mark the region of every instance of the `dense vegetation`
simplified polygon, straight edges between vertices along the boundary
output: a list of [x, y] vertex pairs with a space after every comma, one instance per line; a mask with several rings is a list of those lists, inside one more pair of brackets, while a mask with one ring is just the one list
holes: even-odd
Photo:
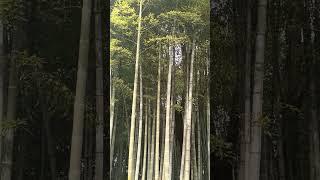
[[[319, 80], [319, 30], [319, 16], [320, 2], [316, 0], [256, 0], [241, 1], [235, 0], [211, 0], [210, 49], [211, 69], [210, 90], [212, 122], [212, 150], [214, 174], [214, 179], [265, 180], [299, 180], [304, 179], [315, 180], [320, 178], [319, 153]], [[265, 32], [262, 30], [266, 24]]]
[[110, 148], [111, 156], [111, 179], [180, 179], [210, 179], [209, 142], [210, 132], [209, 128], [208, 85], [209, 37], [209, 1], [181, 0], [170, 1], [156, 0], [140, 0], [136, 1], [124, 0], [116, 0], [111, 7], [111, 36], [110, 43], [112, 83], [110, 128], [111, 140]]
[[150, 180], [208, 180], [320, 180], [319, 98], [320, 0], [111, 0], [109, 4], [102, 0], [1, 0], [0, 6], [0, 180], [64, 179], [75, 180], [107, 179]]
[[[105, 49], [107, 32], [105, 26], [101, 26], [107, 21], [107, 2], [98, 0], [90, 1], [67, 0], [47, 1], [33, 0], [29, 1], [21, 0], [5, 0], [0, 2], [0, 63], [1, 67], [0, 74], [0, 107], [1, 139], [0, 144], [1, 159], [0, 163], [1, 171], [0, 179], [4, 180], [17, 179], [29, 180], [40, 179], [68, 179], [69, 168], [81, 172], [84, 179], [92, 179], [94, 175], [107, 177], [107, 169], [98, 171], [98, 167], [101, 167], [101, 158], [96, 161], [96, 151], [101, 151], [101, 146], [96, 148], [95, 137], [99, 137], [97, 142], [107, 144], [107, 139], [103, 139], [103, 134], [95, 128], [96, 122], [101, 122], [101, 115], [106, 114], [108, 107], [99, 110], [103, 96], [96, 95], [96, 90], [101, 91], [103, 87], [95, 87], [104, 79], [104, 90], [107, 95], [107, 71], [104, 70], [105, 75], [101, 74], [107, 65], [102, 59], [107, 59]], [[77, 123], [81, 121], [79, 117], [74, 118], [73, 113], [78, 108], [73, 108], [81, 87], [85, 93], [85, 104], [80, 104], [80, 109], [84, 107], [84, 129], [83, 142], [76, 145], [84, 148], [82, 157], [75, 167], [70, 162], [70, 154], [80, 158], [81, 154], [75, 152], [80, 148], [71, 147], [71, 141], [75, 142], [74, 138], [75, 130], [72, 126], [73, 122]], [[87, 71], [88, 77], [87, 81], [78, 75], [76, 71]], [[87, 84], [87, 89], [77, 85], [77, 80]], [[92, 9], [91, 13], [85, 11], [88, 4]], [[88, 61], [88, 68], [82, 68], [85, 61]], [[69, 173], [70, 180], [76, 172]], [[105, 155], [103, 161], [107, 161]]]

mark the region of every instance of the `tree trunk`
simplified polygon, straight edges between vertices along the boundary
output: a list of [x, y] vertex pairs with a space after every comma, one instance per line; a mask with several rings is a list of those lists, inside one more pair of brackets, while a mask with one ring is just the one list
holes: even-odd
[[[193, 178], [194, 180], [198, 180], [199, 176], [198, 175], [197, 162], [196, 145], [196, 134], [195, 130], [196, 132], [195, 124], [197, 116], [195, 115], [191, 115], [193, 116], [191, 129], [191, 143], [192, 143], [191, 145], [192, 163], [191, 162], [192, 166]], [[192, 113], [195, 114], [196, 114], [196, 112]]]
[[[88, 121], [89, 120], [85, 119], [84, 124], [84, 147], [83, 145], [84, 149], [84, 157], [82, 158], [84, 162], [84, 165], [82, 169], [83, 169], [82, 172], [83, 172], [82, 176], [82, 180], [86, 180], [88, 177], [88, 168], [89, 164], [88, 160], [89, 162], [88, 148], [89, 138], [88, 133], [89, 135]], [[87, 109], [87, 107], [84, 108]], [[85, 112], [87, 111], [86, 109]]]
[[166, 122], [165, 131], [164, 156], [163, 171], [162, 180], [170, 180], [169, 177], [170, 176], [169, 173], [170, 163], [169, 165], [170, 157], [170, 133], [171, 118], [170, 114], [171, 106], [170, 107], [171, 101], [171, 89], [172, 73], [173, 53], [173, 49], [172, 45], [169, 45], [169, 67], [168, 74], [166, 100]]
[[192, 116], [192, 108], [193, 98], [192, 94], [193, 84], [193, 68], [195, 52], [195, 38], [194, 40], [193, 38], [191, 55], [190, 70], [189, 84], [188, 91], [189, 91], [188, 96], [188, 106], [186, 117], [186, 122], [185, 120], [186, 126], [186, 135], [183, 140], [185, 144], [185, 157], [184, 162], [185, 160], [184, 169], [184, 175], [183, 180], [190, 180], [190, 174], [191, 160], [190, 162], [191, 154], [191, 136]]
[[73, 124], [72, 136], [70, 156], [69, 180], [79, 180], [81, 176], [80, 166], [81, 166], [82, 143], [83, 139], [83, 132], [84, 110], [84, 103], [86, 87], [87, 76], [87, 72], [89, 49], [90, 26], [91, 16], [91, 7], [92, 5], [90, 0], [83, 0], [82, 14], [80, 40], [78, 66], [77, 78], [76, 93], [74, 105]]
[[310, 116], [311, 120], [310, 125], [310, 129], [311, 143], [312, 159], [309, 159], [313, 162], [312, 163], [313, 174], [311, 174], [311, 179], [318, 180], [320, 177], [320, 159], [319, 138], [319, 127], [317, 113], [318, 115], [317, 111], [316, 90], [316, 84], [315, 73], [316, 71], [314, 67], [316, 66], [315, 45], [314, 19], [315, 15], [314, 9], [315, 5], [313, 1], [311, 1], [309, 7], [311, 12], [310, 13], [310, 20], [311, 38], [310, 43], [311, 51], [311, 55], [310, 72], [309, 70], [310, 76], [310, 86], [309, 84], [310, 92], [310, 101], [311, 105], [310, 110]]
[[161, 87], [161, 48], [159, 48], [159, 55], [158, 72], [157, 89], [157, 98], [156, 121], [156, 132], [155, 149], [155, 180], [159, 180], [159, 170], [160, 172], [159, 166], [160, 148], [160, 105]]
[[174, 176], [174, 180], [178, 180], [180, 177], [179, 178], [180, 174], [179, 175], [180, 171], [180, 168], [179, 164], [181, 160], [180, 154], [181, 150], [179, 143], [180, 142], [176, 139], [174, 142], [175, 142], [174, 155], [174, 162], [176, 166], [175, 165], [175, 169], [173, 169], [174, 173], [173, 171]]
[[185, 149], [186, 127], [186, 119], [188, 107], [188, 101], [189, 93], [188, 89], [189, 85], [189, 67], [188, 63], [189, 59], [188, 56], [189, 52], [188, 49], [190, 49], [186, 47], [187, 50], [186, 54], [185, 71], [185, 75], [186, 79], [185, 84], [185, 98], [184, 111], [184, 115], [183, 119], [184, 123], [183, 135], [182, 150], [181, 160], [180, 167], [180, 180], [185, 180], [183, 179], [184, 175], [185, 159]]
[[147, 165], [146, 160], [147, 162], [147, 154], [148, 136], [147, 132], [148, 124], [148, 105], [146, 101], [145, 110], [145, 121], [144, 138], [144, 148], [143, 161], [142, 176], [142, 180], [146, 180]]
[[[139, 128], [139, 120], [136, 120], [135, 125], [135, 137], [134, 150], [133, 155], [134, 153], [134, 159], [133, 159], [135, 167], [134, 165], [134, 171], [133, 173], [135, 177], [136, 168], [137, 169], [136, 165], [137, 159], [137, 154], [138, 140], [139, 130], [138, 132]], [[139, 109], [138, 111], [138, 108], [136, 113], [138, 113]]]
[[[279, 135], [280, 139], [278, 142], [278, 146], [279, 160], [279, 180], [284, 180], [286, 179], [285, 172], [285, 163], [284, 154], [283, 135], [282, 128], [283, 126], [282, 119], [280, 119], [280, 124], [279, 133], [280, 131]], [[278, 103], [280, 106], [280, 101]]]
[[[112, 172], [111, 169], [113, 169], [113, 162], [114, 164], [113, 159], [114, 153], [115, 141], [117, 130], [117, 126], [116, 122], [114, 122], [113, 133], [111, 139], [110, 155], [112, 157], [112, 161], [110, 161], [110, 172]], [[112, 176], [112, 174], [109, 175]]]
[[140, 78], [140, 89], [139, 87], [140, 93], [140, 97], [139, 99], [140, 103], [139, 120], [138, 135], [138, 139], [137, 156], [135, 176], [135, 180], [138, 180], [139, 177], [141, 156], [141, 152], [142, 134], [142, 130], [143, 132], [142, 126], [143, 120], [142, 122], [143, 116], [143, 94], [142, 77], [142, 72], [141, 63], [140, 66], [140, 74], [139, 72]]
[[[109, 128], [112, 129], [112, 133], [110, 132], [111, 139], [110, 142], [110, 177], [112, 176], [113, 164], [113, 157], [114, 147], [115, 139], [117, 124], [114, 117], [115, 105], [115, 88], [116, 87], [112, 86], [112, 92], [110, 108], [110, 126], [113, 126]], [[124, 107], [126, 107], [125, 105]]]
[[95, 136], [94, 138], [95, 134], [95, 130], [94, 123], [93, 121], [90, 127], [90, 132], [89, 149], [89, 164], [90, 162], [89, 169], [88, 173], [89, 175], [89, 179], [87, 180], [93, 180], [94, 178], [94, 152]]
[[[2, 137], [1, 139], [2, 133], [2, 126], [4, 115], [4, 96], [5, 88], [4, 90], [5, 84], [5, 71], [6, 59], [5, 50], [4, 25], [2, 24], [2, 20], [0, 20], [0, 156], [1, 158], [2, 150]], [[0, 170], [1, 172], [1, 168]]]
[[[162, 128], [161, 131], [162, 132], [161, 135], [162, 133], [161, 140], [161, 152], [160, 157], [161, 155], [160, 160], [160, 175], [159, 179], [162, 180], [163, 173], [164, 155], [164, 150], [165, 144], [164, 146], [165, 140], [165, 121], [161, 121], [163, 122], [161, 128]], [[162, 118], [163, 120], [163, 117]]]
[[279, 138], [277, 142], [278, 156], [279, 178], [279, 180], [284, 180], [286, 179], [285, 174], [285, 167], [284, 150], [283, 137], [284, 139], [283, 132], [283, 120], [280, 115], [281, 105], [280, 97], [281, 97], [281, 88], [280, 84], [281, 80], [280, 75], [280, 64], [279, 60], [280, 52], [280, 41], [279, 37], [280, 33], [280, 26], [279, 28], [280, 23], [278, 19], [281, 15], [280, 10], [280, 1], [278, 0], [274, 0], [272, 4], [273, 4], [272, 9], [273, 7], [273, 17], [274, 25], [272, 35], [272, 45], [273, 67], [273, 82], [274, 94], [273, 107], [273, 111], [275, 118], [278, 122], [279, 126]]
[[125, 165], [124, 160], [125, 162], [125, 157], [123, 152], [124, 148], [125, 141], [122, 142], [124, 143], [120, 143], [119, 154], [120, 164], [119, 162], [120, 167], [118, 167], [118, 173], [121, 180], [124, 179], [125, 179], [125, 172], [124, 174]]
[[175, 142], [174, 144], [175, 136], [175, 106], [174, 108], [175, 102], [175, 65], [174, 61], [175, 57], [175, 50], [173, 47], [173, 55], [172, 76], [171, 100], [170, 105], [170, 116], [171, 120], [170, 131], [170, 138], [169, 161], [169, 178], [167, 178], [171, 180], [173, 175], [172, 172], [173, 168], [174, 169], [173, 157], [173, 153]]
[[[151, 118], [150, 116], [148, 123], [148, 162], [147, 177], [148, 180], [151, 178], [151, 173], [150, 175], [151, 168], [150, 168], [152, 163], [151, 160], [151, 155], [152, 157], [151, 152], [152, 136], [152, 123]], [[150, 102], [148, 99], [148, 113], [150, 113]]]
[[[48, 108], [47, 103], [46, 103], [42, 88], [41, 90], [39, 86], [40, 92], [39, 91], [40, 104], [42, 113], [43, 123], [44, 123], [43, 127], [45, 132], [42, 136], [47, 138], [47, 151], [49, 158], [50, 167], [51, 177], [52, 180], [56, 180], [56, 163], [55, 152], [55, 148], [52, 136], [50, 125], [51, 114], [48, 112]], [[45, 140], [44, 143], [45, 144], [46, 144]]]
[[198, 174], [198, 179], [201, 180], [202, 180], [202, 155], [201, 144], [202, 134], [200, 128], [200, 106], [199, 108], [200, 102], [199, 92], [200, 84], [200, 72], [198, 69], [197, 76], [197, 109], [197, 116], [196, 120], [197, 134], [197, 158], [198, 166], [197, 164]]
[[[149, 168], [150, 168], [150, 180], [153, 180], [154, 178], [154, 160], [155, 152], [154, 154], [155, 146], [155, 119], [153, 119], [152, 128], [151, 144], [151, 164]], [[151, 103], [149, 98], [149, 114], [151, 111], [151, 107], [150, 109]], [[156, 112], [153, 113], [155, 114], [151, 117], [155, 117]]]
[[135, 134], [135, 128], [136, 110], [136, 106], [138, 79], [139, 64], [140, 50], [140, 43], [141, 29], [142, 13], [142, 9], [143, 1], [145, 0], [140, 0], [139, 11], [138, 23], [137, 42], [136, 54], [135, 65], [134, 85], [133, 91], [132, 110], [131, 115], [130, 136], [129, 149], [128, 168], [128, 180], [132, 180], [134, 176], [135, 167], [133, 166], [135, 165], [134, 158], [135, 154], [134, 154]]
[[[45, 134], [44, 130], [45, 131], [44, 119], [45, 120], [44, 118], [42, 122], [41, 133], [41, 154], [40, 171], [39, 180], [41, 180], [45, 179], [46, 162], [46, 143]], [[22, 153], [21, 151], [20, 153]]]
[[251, 10], [252, 12], [251, 5], [251, 0], [248, 0], [247, 11], [247, 19], [246, 36], [247, 34], [246, 40], [246, 44], [245, 65], [245, 86], [244, 93], [245, 99], [244, 106], [244, 122], [242, 127], [243, 127], [241, 139], [240, 152], [240, 163], [239, 180], [247, 180], [249, 177], [249, 161], [250, 141], [250, 134], [251, 112], [251, 48], [252, 45], [251, 40]]
[[[115, 90], [112, 79], [111, 66], [110, 69], [110, 119], [109, 136], [111, 137], [113, 133], [114, 116], [114, 103], [115, 105], [114, 98], [115, 95], [114, 94]], [[112, 158], [110, 155], [110, 164], [112, 163], [111, 160], [112, 162]], [[109, 144], [111, 147], [111, 140], [110, 138]], [[125, 104], [125, 97], [124, 99], [124, 106]], [[110, 172], [112, 171], [110, 168]]]
[[49, 123], [49, 119], [48, 118], [45, 122], [45, 128], [47, 139], [47, 145], [48, 145], [47, 149], [49, 158], [50, 166], [51, 178], [52, 180], [56, 180], [56, 162], [55, 151], [55, 147], [52, 135], [51, 130]]
[[17, 163], [18, 169], [16, 173], [18, 175], [13, 175], [16, 176], [16, 180], [22, 180], [24, 179], [25, 163], [26, 162], [25, 158], [26, 146], [27, 142], [26, 135], [23, 131], [20, 130], [19, 134], [20, 136], [19, 138], [18, 153]]
[[102, 5], [101, 0], [95, 0], [95, 35], [96, 41], [95, 39], [96, 61], [96, 114], [97, 112], [96, 119], [96, 137], [95, 160], [95, 180], [102, 180], [103, 178], [103, 172], [104, 150], [104, 105], [103, 82], [103, 63], [102, 50], [103, 52], [102, 45], [102, 28], [101, 11]]
[[[112, 137], [114, 128], [114, 115], [115, 99], [115, 87], [112, 82], [112, 78], [111, 78], [110, 82], [111, 90], [110, 92], [111, 94], [110, 102], [111, 100], [110, 105], [110, 137]], [[113, 157], [110, 157], [110, 161], [114, 160], [113, 159]], [[111, 168], [110, 171], [112, 170]], [[125, 100], [124, 101], [125, 103]], [[111, 144], [111, 141], [110, 142]]]
[[[194, 169], [195, 168], [191, 168], [191, 175], [190, 179], [193, 180], [194, 180]], [[193, 164], [193, 161], [190, 163]], [[193, 167], [193, 165], [191, 166]]]
[[[14, 130], [13, 128], [9, 128], [7, 132], [4, 135], [3, 139], [2, 166], [1, 177], [0, 179], [6, 180], [10, 180], [12, 175], [13, 154], [14, 134]], [[7, 117], [7, 121], [10, 122], [16, 122], [16, 104], [17, 88], [16, 61], [15, 57], [11, 57], [9, 76], [8, 96]]]
[[207, 155], [208, 159], [207, 160], [208, 164], [207, 167], [208, 175], [208, 179], [210, 180], [210, 176], [211, 172], [210, 167], [210, 149], [210, 134], [211, 136], [210, 127], [210, 87], [210, 72], [209, 74], [210, 66], [210, 61], [209, 63], [210, 58], [208, 56], [207, 65], [207, 90], [206, 94], [207, 98], [207, 105], [206, 109], [207, 121]]
[[261, 145], [261, 129], [262, 107], [263, 94], [264, 64], [265, 40], [266, 22], [267, 0], [259, 0], [257, 6], [258, 4], [258, 16], [256, 42], [256, 51], [255, 62], [254, 81], [253, 91], [252, 120], [252, 128], [251, 126], [252, 137], [250, 153], [250, 158], [249, 165], [250, 173], [249, 180], [259, 180], [260, 170]]
[[261, 160], [261, 164], [260, 162], [261, 166], [260, 175], [260, 180], [269, 180], [270, 176], [269, 178], [268, 169], [268, 164], [270, 163], [268, 158], [268, 154], [269, 146], [268, 139], [266, 135], [267, 134], [262, 133], [262, 143]]

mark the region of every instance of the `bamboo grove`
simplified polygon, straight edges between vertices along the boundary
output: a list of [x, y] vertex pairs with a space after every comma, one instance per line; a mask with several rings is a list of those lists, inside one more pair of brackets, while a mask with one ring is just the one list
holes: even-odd
[[0, 139], [0, 180], [32, 180], [36, 179], [45, 180], [51, 179], [56, 180], [67, 179], [71, 180], [90, 179], [104, 179], [109, 177], [106, 164], [106, 113], [108, 108], [106, 101], [106, 59], [108, 59], [106, 52], [106, 29], [103, 23], [107, 21], [106, 15], [107, 5], [103, 0], [63, 1], [45, 1], [5, 0], [0, 2]]
[[208, 94], [208, 73], [209, 49], [209, 1], [184, 1], [180, 0], [172, 1], [142, 0], [135, 1], [123, 0], [118, 0], [111, 4], [111, 37], [110, 41], [111, 47], [111, 88], [110, 132], [111, 137], [110, 152], [110, 161], [111, 179], [126, 179], [130, 180], [147, 179], [163, 180], [176, 179], [210, 179], [210, 152], [209, 148], [210, 128], [210, 118]]
[[219, 0], [212, 0], [211, 4], [210, 19], [210, 102], [212, 122], [212, 137], [211, 142], [213, 175], [214, 179], [263, 180], [316, 180], [320, 178], [319, 137], [319, 41], [320, 4], [319, 0]]
[[277, 180], [320, 180], [319, 99], [320, 0], [95, 0], [0, 0], [0, 180], [106, 180]]

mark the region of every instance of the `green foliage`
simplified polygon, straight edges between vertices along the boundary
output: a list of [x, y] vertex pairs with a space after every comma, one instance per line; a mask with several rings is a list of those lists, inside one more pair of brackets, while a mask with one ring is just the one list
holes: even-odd
[[183, 112], [184, 110], [182, 105], [180, 104], [175, 104], [174, 107], [175, 111], [179, 112]]
[[[184, 106], [181, 102], [185, 95], [185, 90], [186, 86], [185, 82], [187, 74], [184, 72], [185, 54], [185, 47], [190, 45], [194, 38], [196, 41], [196, 46], [195, 71], [200, 68], [203, 73], [208, 56], [209, 38], [209, 33], [204, 29], [209, 27], [209, 22], [205, 14], [209, 15], [209, 10], [206, 12], [200, 12], [205, 9], [204, 4], [209, 3], [204, 0], [197, 1], [195, 0], [148, 0], [143, 3], [141, 43], [140, 56], [140, 62], [142, 66], [143, 90], [143, 94], [144, 100], [151, 100], [151, 109], [155, 107], [157, 90], [158, 70], [159, 60], [161, 65], [161, 104], [165, 104], [166, 83], [168, 74], [169, 46], [175, 45], [178, 50], [177, 55], [182, 57], [175, 64], [175, 83], [174, 90], [178, 103], [173, 106], [175, 113], [182, 114], [184, 110]], [[136, 49], [137, 23], [137, 18], [139, 4], [137, 0], [119, 0], [114, 2], [111, 8], [111, 40], [110, 44], [111, 48], [111, 68], [113, 72], [113, 83], [116, 92], [115, 113], [115, 117], [120, 128], [124, 127], [126, 130], [120, 133], [119, 141], [126, 142], [128, 134], [128, 119], [130, 115], [130, 111], [133, 85]], [[217, 145], [216, 149], [220, 152], [230, 148], [226, 142], [223, 146]], [[222, 156], [230, 159], [232, 155], [228, 150]], [[206, 75], [200, 81], [206, 81]], [[153, 114], [150, 114], [150, 119], [153, 119]], [[153, 109], [152, 112], [157, 111]], [[164, 113], [161, 109], [161, 113]]]
[[211, 148], [210, 148], [213, 153], [217, 158], [227, 160], [231, 165], [236, 158], [235, 152], [234, 151], [234, 147], [232, 143], [231, 142], [227, 142], [220, 137], [216, 136], [212, 136], [211, 139]]
[[174, 22], [177, 23], [173, 25], [176, 25], [178, 27], [183, 26], [181, 27], [190, 26], [197, 27], [200, 29], [198, 26], [202, 24], [203, 24], [203, 22], [199, 14], [193, 12], [187, 11], [186, 12], [182, 11], [170, 11], [160, 14], [159, 17], [161, 22], [170, 23]]
[[4, 24], [9, 28], [13, 28], [16, 23], [21, 22], [26, 22], [25, 11], [26, 8], [25, 3], [18, 0], [1, 0], [0, 3], [0, 17], [2, 20], [3, 24]]
[[183, 43], [190, 42], [189, 38], [185, 35], [183, 35], [180, 37], [175, 36], [171, 35], [165, 35], [167, 36], [159, 37], [151, 38], [145, 42], [147, 43], [145, 44], [152, 44], [150, 43], [160, 42], [162, 44], [168, 44], [173, 42], [178, 44], [179, 43]]
[[22, 120], [18, 119], [14, 121], [5, 119], [3, 119], [3, 121], [1, 123], [1, 128], [2, 126], [0, 137], [4, 136], [8, 131], [8, 130], [12, 130], [14, 131], [19, 128], [27, 129], [25, 127], [27, 126], [27, 122], [24, 120]]
[[[20, 52], [16, 52], [13, 57], [16, 58], [17, 63], [18, 77], [19, 93], [20, 97], [19, 100], [23, 102], [34, 101], [34, 100], [39, 101], [38, 96], [44, 96], [46, 104], [48, 102], [50, 113], [63, 115], [70, 110], [66, 107], [72, 106], [73, 98], [73, 94], [71, 90], [60, 79], [61, 69], [58, 69], [57, 71], [49, 73], [44, 68], [47, 63], [44, 59], [39, 57], [35, 55], [30, 55], [25, 51]], [[18, 108], [23, 108], [19, 113], [19, 117], [27, 117], [26, 120], [35, 121], [35, 117], [26, 115], [29, 111], [33, 111], [31, 105], [30, 109], [19, 106]], [[39, 94], [41, 90], [43, 94]]]
[[131, 36], [133, 32], [132, 30], [137, 28], [137, 20], [138, 16], [135, 10], [132, 6], [132, 3], [128, 1], [122, 0], [118, 0], [120, 1], [116, 1], [111, 13], [110, 19], [111, 21], [111, 33], [112, 35], [116, 35], [119, 33], [123, 34], [121, 35]]
[[[24, 156], [25, 160], [23, 179], [36, 179], [38, 168], [41, 160], [38, 151], [41, 148], [39, 143], [44, 136], [43, 127], [44, 118], [48, 118], [49, 123], [52, 134], [52, 140], [57, 156], [57, 167], [61, 167], [58, 179], [67, 174], [66, 160], [59, 155], [69, 156], [70, 132], [75, 88], [77, 60], [81, 17], [81, 11], [80, 0], [70, 1], [56, 0], [58, 1], [44, 1], [0, 0], [0, 15], [1, 21], [4, 25], [8, 39], [9, 46], [17, 42], [22, 45], [21, 51], [17, 52], [13, 51], [9, 52], [10, 58], [16, 59], [17, 77], [16, 120], [12, 121], [5, 120], [2, 124], [3, 135], [13, 129], [18, 149], [16, 152]], [[95, 110], [92, 105], [96, 104], [88, 100], [91, 105], [87, 110], [89, 116], [87, 118], [94, 119]], [[41, 96], [47, 107], [48, 117], [43, 116]], [[92, 92], [95, 86], [91, 86], [89, 81], [88, 94]], [[93, 60], [91, 65], [95, 66], [93, 52], [89, 58]], [[32, 142], [32, 147], [26, 144]], [[18, 178], [14, 173], [13, 178]], [[91, 97], [87, 99], [95, 99]], [[92, 75], [90, 71], [89, 76]]]
[[131, 51], [124, 46], [121, 46], [121, 42], [117, 39], [111, 39], [110, 44], [110, 58], [111, 56], [110, 62], [110, 66], [113, 71], [115, 71], [120, 65], [121, 62], [121, 66], [125, 66], [127, 67], [132, 65], [131, 62], [133, 58], [133, 55]]
[[22, 79], [20, 80], [26, 80], [27, 82], [28, 78], [30, 81], [35, 76], [39, 75], [39, 71], [43, 68], [43, 63], [44, 63], [43, 59], [35, 55], [30, 55], [26, 52], [28, 51], [20, 51], [22, 52], [17, 52], [12, 56], [17, 59], [15, 60], [18, 62], [17, 65], [18, 72], [20, 72], [20, 76]]
[[274, 136], [276, 132], [273, 128], [274, 123], [273, 118], [272, 120], [269, 116], [265, 115], [263, 117], [262, 115], [259, 119], [259, 123], [261, 124], [263, 131], [264, 134], [270, 137], [273, 137]]
[[302, 110], [301, 110], [297, 107], [293, 105], [285, 103], [281, 103], [281, 107], [282, 109], [286, 109], [292, 112], [294, 112], [300, 115], [300, 117], [303, 117]]
[[116, 92], [118, 92], [124, 97], [130, 97], [132, 96], [132, 92], [133, 90], [124, 82], [125, 81], [119, 78], [115, 77], [113, 79], [113, 85], [115, 86], [116, 90]]

